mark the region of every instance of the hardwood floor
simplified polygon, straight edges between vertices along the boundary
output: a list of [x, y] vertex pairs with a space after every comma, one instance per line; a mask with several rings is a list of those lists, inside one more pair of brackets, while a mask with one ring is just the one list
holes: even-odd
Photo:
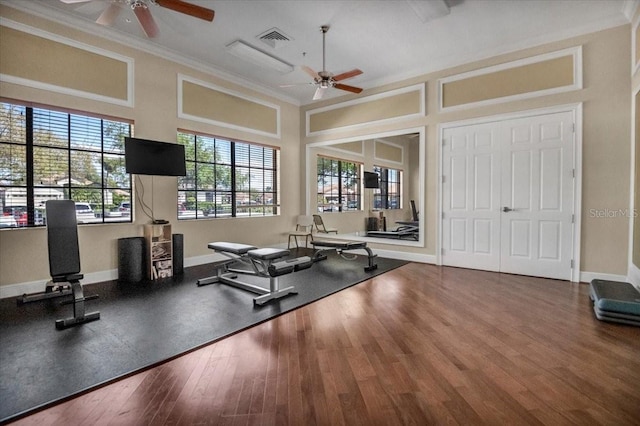
[[501, 425], [537, 424], [560, 425], [569, 424], [640, 425], [640, 328], [596, 321], [585, 284], [418, 264], [407, 265], [166, 363], [17, 421], [14, 425], [198, 425], [202, 424], [239, 425], [311, 425], [478, 424]]

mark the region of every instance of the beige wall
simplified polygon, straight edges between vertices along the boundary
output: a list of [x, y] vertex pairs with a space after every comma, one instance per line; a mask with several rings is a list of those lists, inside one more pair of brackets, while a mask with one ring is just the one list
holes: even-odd
[[[426, 83], [426, 116], [392, 122], [372, 123], [356, 128], [338, 129], [333, 133], [302, 138], [305, 144], [420, 126], [425, 126], [427, 137], [426, 155], [425, 202], [426, 237], [424, 247], [393, 247], [398, 250], [435, 256], [437, 247], [437, 200], [439, 152], [438, 147], [438, 125], [455, 121], [568, 104], [583, 103], [582, 162], [582, 192], [581, 271], [614, 274], [626, 274], [628, 254], [629, 226], [628, 219], [623, 217], [602, 219], [589, 214], [594, 209], [627, 209], [629, 204], [630, 162], [630, 65], [631, 49], [629, 24], [619, 27], [472, 63], [391, 85], [363, 92], [365, 96], [420, 83]], [[583, 89], [574, 91], [442, 113], [438, 111], [438, 79], [576, 46], [582, 46], [583, 66]], [[301, 116], [303, 121], [306, 110], [324, 107], [342, 100], [332, 99], [302, 109]], [[305, 128], [302, 122], [301, 135]]]
[[[305, 138], [305, 111], [353, 98], [332, 99], [301, 108], [248, 90], [205, 73], [53, 23], [0, 6], [0, 16], [135, 59], [135, 104], [133, 108], [1, 82], [0, 89], [1, 96], [102, 114], [134, 120], [136, 137], [175, 141], [176, 128], [180, 128], [281, 147], [283, 175], [297, 175], [300, 179], [282, 179], [282, 216], [266, 218], [176, 221], [176, 178], [154, 178], [155, 207], [159, 216], [172, 220], [175, 233], [185, 234], [185, 258], [209, 254], [205, 243], [214, 240], [229, 240], [260, 245], [283, 243], [294, 224], [296, 215], [305, 210], [305, 160], [305, 144], [423, 126], [427, 134], [425, 179], [423, 183], [425, 208], [421, 213], [426, 222], [425, 247], [384, 246], [384, 248], [435, 256], [437, 243], [438, 134], [438, 125], [448, 122], [560, 105], [583, 103], [582, 173], [582, 271], [626, 275], [628, 254], [629, 222], [626, 218], [596, 218], [589, 215], [591, 209], [626, 209], [629, 205], [630, 174], [631, 82], [631, 27], [627, 25], [485, 60], [426, 75], [406, 81], [365, 91], [361, 97], [421, 83], [426, 84], [426, 115], [363, 125]], [[570, 92], [443, 113], [438, 112], [438, 79], [495, 65], [579, 45], [583, 47], [584, 89]], [[279, 139], [177, 118], [177, 77], [179, 73], [279, 105], [281, 109], [282, 135]], [[45, 229], [20, 229], [0, 231], [0, 286], [48, 279], [48, 270]], [[117, 238], [142, 235], [142, 225], [147, 218], [138, 216], [133, 224], [90, 225], [80, 227], [83, 273], [113, 270], [117, 265]], [[146, 189], [151, 187], [151, 178], [142, 178]]]
[[[0, 96], [134, 120], [136, 137], [175, 142], [178, 128], [281, 147], [281, 163], [284, 167], [297, 164], [300, 157], [298, 107], [248, 90], [199, 71], [74, 30], [17, 12], [2, 5], [0, 12], [2, 17], [27, 24], [90, 45], [133, 58], [135, 62], [135, 107], [131, 108], [2, 82], [0, 84]], [[185, 258], [211, 254], [205, 244], [215, 240], [226, 240], [262, 245], [283, 244], [286, 240], [286, 234], [293, 226], [301, 204], [300, 195], [303, 191], [298, 179], [282, 179], [281, 186], [282, 217], [224, 219], [193, 221], [177, 221], [177, 180], [171, 177], [155, 177], [153, 181], [156, 216], [168, 219], [173, 223], [173, 233], [184, 233]], [[179, 73], [280, 106], [282, 119], [280, 139], [178, 118], [177, 111], [177, 80]], [[0, 286], [43, 280], [49, 278], [45, 228], [0, 230]], [[137, 214], [134, 224], [87, 225], [79, 227], [82, 270], [84, 275], [117, 269], [117, 238], [142, 235], [142, 225], [148, 220], [143, 214]], [[142, 176], [147, 196], [151, 187], [151, 177]], [[299, 173], [295, 165], [292, 173]], [[150, 196], [145, 201], [150, 204]]]

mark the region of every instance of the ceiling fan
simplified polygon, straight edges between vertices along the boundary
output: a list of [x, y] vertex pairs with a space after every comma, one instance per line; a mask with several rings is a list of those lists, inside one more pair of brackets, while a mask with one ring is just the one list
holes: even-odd
[[332, 88], [348, 91], [354, 93], [360, 93], [364, 89], [340, 83], [338, 82], [354, 77], [363, 73], [360, 69], [355, 69], [336, 75], [334, 75], [326, 70], [325, 63], [325, 39], [329, 26], [321, 26], [321, 30], [323, 34], [323, 71], [317, 72], [307, 66], [301, 66], [302, 69], [313, 78], [313, 84], [317, 86], [317, 88], [313, 97], [313, 100], [317, 100], [322, 98], [327, 89]]
[[[211, 22], [214, 18], [215, 13], [213, 10], [179, 0], [111, 0], [109, 5], [98, 18], [95, 22], [101, 25], [108, 26], [112, 25], [121, 12], [123, 6], [127, 6], [132, 9], [143, 30], [148, 37], [153, 38], [158, 34], [158, 28], [156, 23], [151, 14], [149, 6], [155, 5]], [[91, 1], [93, 0], [59, 0], [67, 4], [82, 3]]]

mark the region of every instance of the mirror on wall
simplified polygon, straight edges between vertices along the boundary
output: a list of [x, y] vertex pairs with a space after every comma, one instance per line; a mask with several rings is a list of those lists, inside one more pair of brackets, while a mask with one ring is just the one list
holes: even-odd
[[[307, 175], [306, 180], [306, 214], [321, 214], [326, 225], [339, 230], [338, 238], [361, 240], [385, 244], [418, 245], [424, 241], [424, 218], [418, 213], [423, 210], [425, 139], [424, 127], [309, 144], [306, 148]], [[374, 172], [377, 176], [377, 181], [370, 179]]]

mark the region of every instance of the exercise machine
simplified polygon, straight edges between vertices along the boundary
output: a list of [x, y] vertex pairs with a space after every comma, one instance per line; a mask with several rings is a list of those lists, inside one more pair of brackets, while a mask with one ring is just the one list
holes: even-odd
[[[291, 273], [306, 269], [314, 265], [312, 260], [308, 255], [291, 259], [286, 259], [290, 254], [289, 249], [267, 248], [260, 248], [250, 245], [226, 242], [213, 242], [208, 244], [208, 248], [226, 257], [223, 261], [216, 263], [216, 275], [198, 280], [197, 285], [202, 286], [214, 283], [222, 283], [246, 290], [261, 295], [254, 298], [254, 305], [262, 305], [274, 299], [297, 293], [294, 286], [279, 288], [279, 277]], [[238, 275], [256, 276], [269, 279], [269, 289], [239, 280]], [[243, 264], [250, 269], [237, 269]]]
[[354, 260], [357, 256], [351, 252], [357, 250], [362, 250], [366, 251], [368, 259], [368, 265], [364, 267], [364, 270], [368, 272], [377, 269], [377, 265], [375, 261], [376, 256], [369, 247], [367, 247], [367, 242], [343, 240], [316, 239], [310, 242], [316, 250], [313, 257], [313, 262], [325, 260], [327, 257], [326, 251], [335, 251], [343, 258], [347, 260]]
[[85, 301], [98, 298], [98, 295], [85, 296], [80, 280], [84, 279], [81, 273], [75, 202], [71, 200], [48, 200], [46, 204], [47, 232], [49, 263], [51, 279], [46, 285], [44, 292], [24, 295], [17, 299], [18, 305], [31, 302], [65, 296], [73, 296], [70, 300], [62, 301], [61, 305], [73, 304], [73, 317], [56, 320], [55, 324], [57, 329], [62, 329], [100, 319], [100, 312], [85, 313]]

